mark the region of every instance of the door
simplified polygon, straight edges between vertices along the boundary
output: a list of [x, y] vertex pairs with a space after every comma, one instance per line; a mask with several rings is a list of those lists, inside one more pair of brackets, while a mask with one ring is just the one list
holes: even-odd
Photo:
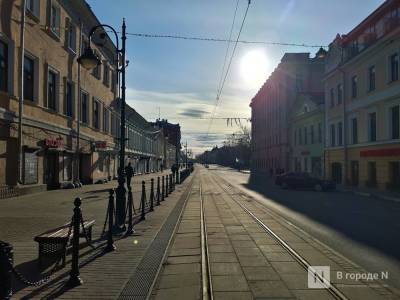
[[332, 163], [331, 168], [331, 175], [332, 179], [335, 183], [340, 184], [342, 183], [342, 168], [340, 163]]
[[47, 185], [48, 189], [52, 189], [60, 187], [59, 186], [59, 180], [58, 157], [58, 153], [54, 153], [48, 152], [45, 157], [45, 182]]
[[351, 182], [353, 186], [358, 186], [359, 182], [359, 165], [358, 161], [351, 161]]

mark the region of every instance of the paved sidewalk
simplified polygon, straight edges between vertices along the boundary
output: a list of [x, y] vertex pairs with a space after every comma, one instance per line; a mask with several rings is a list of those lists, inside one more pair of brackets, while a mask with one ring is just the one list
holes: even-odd
[[160, 300], [174, 300], [178, 299], [193, 300], [201, 299], [201, 258], [200, 217], [200, 206], [199, 179], [196, 178], [190, 194], [178, 228], [168, 254], [161, 270], [160, 275], [153, 290], [151, 299]]
[[[97, 250], [86, 247], [80, 250], [81, 277], [85, 284], [73, 289], [66, 289], [65, 284], [69, 277], [71, 256], [67, 255], [67, 263], [66, 267], [56, 272], [51, 281], [39, 288], [26, 287], [14, 280], [14, 299], [52, 298], [67, 299], [117, 299], [135, 273], [143, 258], [151, 247], [155, 238], [173, 212], [178, 208], [178, 204], [185, 200], [185, 193], [191, 183], [193, 175], [180, 185], [176, 185], [176, 189], [159, 207], [155, 207], [155, 211], [146, 215], [146, 219], [135, 226], [135, 235], [127, 237], [116, 237], [115, 243], [117, 251], [109, 253], [104, 253], [102, 248]], [[115, 187], [115, 181], [107, 184], [86, 186], [80, 189], [52, 191], [33, 195], [0, 200], [0, 239], [11, 243], [14, 247], [14, 264], [21, 273], [34, 280], [42, 277], [43, 273], [38, 273], [37, 258], [37, 243], [33, 241], [33, 237], [42, 232], [63, 224], [70, 220], [73, 207], [72, 203], [76, 196], [83, 196], [82, 207], [84, 219], [95, 218], [96, 222], [93, 234], [95, 240], [102, 230], [107, 204], [108, 189]], [[140, 182], [145, 179], [147, 183], [147, 192], [149, 196], [149, 180], [160, 174], [149, 174], [147, 175], [134, 177], [134, 198], [137, 209], [140, 197]], [[154, 278], [147, 278], [150, 286]]]
[[344, 186], [340, 185], [336, 187], [339, 191], [343, 192], [354, 193], [352, 194], [368, 197], [373, 197], [379, 199], [388, 201], [399, 202], [400, 204], [400, 193], [396, 192], [385, 191], [381, 191], [376, 189], [370, 188], [363, 188], [348, 186]]

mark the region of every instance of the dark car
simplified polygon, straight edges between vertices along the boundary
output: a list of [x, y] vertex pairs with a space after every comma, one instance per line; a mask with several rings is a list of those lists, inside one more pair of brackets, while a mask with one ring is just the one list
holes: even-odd
[[303, 172], [289, 172], [284, 174], [279, 175], [276, 177], [275, 184], [280, 185], [283, 189], [292, 188], [309, 189], [313, 189], [316, 191], [320, 191], [333, 190], [337, 187], [334, 182], [328, 180], [324, 180], [310, 176], [310, 174]]

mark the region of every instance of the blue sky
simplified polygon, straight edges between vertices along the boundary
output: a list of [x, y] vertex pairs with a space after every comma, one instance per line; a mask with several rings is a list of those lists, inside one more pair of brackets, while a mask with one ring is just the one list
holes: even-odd
[[[202, 120], [197, 117], [209, 117], [214, 107], [218, 84], [224, 60], [227, 43], [137, 37], [128, 35], [127, 44], [127, 55], [130, 62], [127, 72], [127, 102], [150, 121], [157, 119], [160, 108], [161, 117], [181, 124], [182, 138], [197, 153], [207, 148], [221, 143], [225, 135], [238, 130], [235, 126], [227, 128], [225, 120], [215, 120], [207, 137], [209, 120]], [[241, 36], [242, 40], [299, 43], [318, 45], [328, 45], [338, 33], [347, 33], [383, 2], [382, 0], [338, 0], [332, 1], [310, 0], [252, 0]], [[126, 20], [128, 33], [141, 33], [228, 38], [237, 0], [86, 0], [101, 21], [119, 29], [124, 16]], [[221, 117], [250, 117], [249, 103], [261, 84], [249, 84], [243, 77], [243, 57], [252, 50], [264, 54], [268, 63], [262, 68], [266, 80], [269, 74], [279, 62], [284, 52], [310, 52], [313, 56], [318, 49], [301, 47], [268, 45], [239, 44], [221, 97], [216, 116]], [[232, 36], [236, 38], [247, 4], [247, 0], [239, 0], [236, 22]]]

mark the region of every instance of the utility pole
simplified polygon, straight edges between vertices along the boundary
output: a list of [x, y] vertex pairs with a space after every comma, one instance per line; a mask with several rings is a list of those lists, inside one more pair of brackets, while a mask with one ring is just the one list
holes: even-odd
[[23, 150], [22, 152], [23, 144], [23, 127], [22, 120], [23, 116], [24, 94], [24, 55], [25, 57], [24, 44], [25, 19], [26, 9], [26, 0], [22, 0], [21, 7], [21, 13], [20, 36], [20, 61], [19, 80], [20, 78], [19, 87], [19, 104], [18, 127], [18, 142], [17, 165], [17, 182], [22, 184], [22, 170], [23, 172], [22, 162]]

